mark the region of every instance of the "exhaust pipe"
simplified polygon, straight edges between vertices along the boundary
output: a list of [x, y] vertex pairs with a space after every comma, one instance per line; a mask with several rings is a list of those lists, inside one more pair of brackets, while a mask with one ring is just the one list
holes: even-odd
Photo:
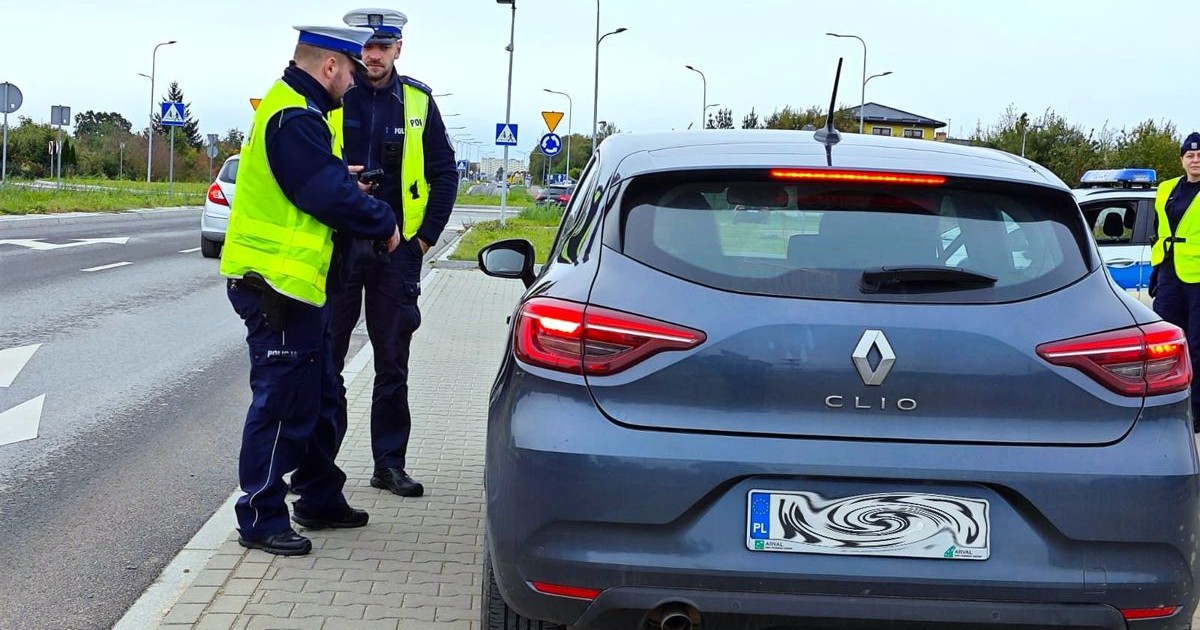
[[693, 606], [679, 602], [671, 602], [658, 607], [649, 615], [647, 627], [659, 630], [696, 630], [700, 625], [700, 614]]

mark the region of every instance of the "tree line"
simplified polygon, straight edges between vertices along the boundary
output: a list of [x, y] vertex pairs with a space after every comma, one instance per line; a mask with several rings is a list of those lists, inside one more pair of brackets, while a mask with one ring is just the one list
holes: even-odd
[[[58, 128], [21, 116], [8, 133], [8, 175], [20, 178], [50, 178], [56, 174], [51, 147], [57, 138], [61, 138], [63, 176], [144, 181], [146, 177], [148, 133], [153, 133], [153, 180], [167, 181], [170, 164], [170, 128], [162, 126], [160, 116], [156, 113], [150, 126], [135, 131], [132, 123], [120, 113], [88, 110], [74, 115], [74, 133], [59, 133]], [[174, 173], [176, 181], [209, 181], [211, 177], [205, 142], [199, 131], [200, 125], [187, 106], [184, 125], [175, 129]], [[224, 159], [240, 150], [245, 134], [233, 127], [218, 139], [218, 156], [212, 160], [214, 172]], [[163, 100], [188, 104], [177, 82], [171, 82]]]
[[[1076, 186], [1085, 170], [1121, 168], [1154, 168], [1160, 181], [1183, 174], [1178, 151], [1184, 134], [1171, 121], [1147, 119], [1130, 127], [1111, 127], [1107, 124], [1097, 130], [1072, 123], [1050, 107], [1036, 118], [1010, 104], [996, 122], [989, 126], [978, 125], [969, 137], [951, 141], [1003, 150], [1016, 155], [1024, 153], [1025, 157], [1044, 166], [1070, 186]], [[818, 106], [805, 109], [782, 108], [761, 119], [753, 108], [742, 119], [742, 129], [799, 129], [824, 127], [827, 114]], [[842, 133], [857, 133], [858, 119], [845, 107], [834, 113], [834, 126]], [[724, 108], [709, 116], [705, 126], [709, 129], [734, 129], [734, 117], [731, 109]]]

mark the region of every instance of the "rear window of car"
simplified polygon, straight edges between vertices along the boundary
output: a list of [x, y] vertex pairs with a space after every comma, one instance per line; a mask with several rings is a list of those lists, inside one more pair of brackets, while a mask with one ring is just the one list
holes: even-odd
[[222, 181], [228, 183], [236, 183], [236, 179], [240, 160], [230, 160], [225, 162], [218, 174], [217, 178]]
[[[621, 197], [621, 250], [629, 257], [682, 279], [724, 290], [774, 296], [866, 301], [984, 303], [1025, 299], [1070, 285], [1091, 271], [1087, 232], [1071, 195], [1039, 187], [954, 179], [938, 186], [777, 181], [764, 172], [711, 172], [644, 175], [631, 181]], [[867, 271], [932, 270], [932, 276], [879, 285]]]

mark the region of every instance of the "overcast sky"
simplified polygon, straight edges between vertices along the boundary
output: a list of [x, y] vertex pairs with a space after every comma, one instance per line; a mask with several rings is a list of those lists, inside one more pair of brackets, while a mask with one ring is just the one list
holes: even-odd
[[[950, 123], [951, 135], [968, 135], [978, 122], [993, 124], [1010, 103], [1034, 117], [1050, 106], [1085, 129], [1130, 126], [1148, 118], [1173, 120], [1183, 133], [1200, 127], [1200, 81], [1193, 63], [1200, 30], [1200, 3], [1177, 0], [1112, 1], [1106, 0], [861, 0], [841, 3], [795, 0], [601, 0], [601, 34], [623, 26], [629, 31], [605, 38], [600, 55], [599, 119], [611, 121], [628, 133], [680, 129], [699, 123], [702, 103], [702, 77], [684, 68], [688, 63], [706, 73], [708, 102], [732, 108], [737, 126], [752, 106], [763, 116], [785, 106], [827, 105], [837, 57], [845, 57], [839, 104], [858, 104], [863, 52], [858, 40], [827, 37], [827, 31], [859, 35], [867, 42], [867, 74], [894, 72], [869, 81], [866, 99]], [[179, 43], [158, 49], [154, 101], [160, 101], [170, 80], [178, 80], [205, 134], [247, 127], [252, 114], [247, 99], [261, 95], [287, 66], [300, 24], [340, 25], [342, 14], [360, 5], [313, 0], [110, 0], [0, 0], [0, 80], [18, 85], [25, 97], [18, 114], [46, 122], [52, 105], [122, 113], [137, 129], [145, 126], [150, 105], [149, 75], [154, 44], [173, 39]], [[510, 9], [491, 0], [408, 0], [396, 3], [373, 1], [409, 15], [399, 69], [448, 95], [437, 100], [450, 126], [492, 145], [496, 123], [504, 120]], [[545, 130], [539, 111], [567, 111], [567, 99], [541, 91], [549, 88], [569, 93], [574, 101], [573, 131], [589, 134], [592, 123], [596, 0], [518, 0], [512, 105], [522, 151], [528, 151]]]

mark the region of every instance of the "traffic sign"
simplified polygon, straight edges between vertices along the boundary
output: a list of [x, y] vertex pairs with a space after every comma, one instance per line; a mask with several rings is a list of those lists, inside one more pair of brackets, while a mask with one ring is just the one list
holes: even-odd
[[71, 118], [71, 108], [64, 106], [52, 106], [51, 117], [51, 125], [60, 126], [69, 126]]
[[468, 170], [469, 162], [466, 160], [458, 160], [456, 164], [456, 169], [460, 171], [464, 171]]
[[209, 144], [206, 149], [207, 155], [210, 159], [215, 159], [218, 154], [218, 146], [215, 144]]
[[495, 144], [499, 146], [516, 146], [518, 143], [518, 124], [512, 124], [496, 123], [496, 137]]
[[160, 103], [161, 111], [160, 122], [163, 127], [182, 127], [185, 123], [185, 115], [183, 103], [177, 102], [165, 102]]
[[562, 112], [550, 111], [543, 111], [541, 113], [550, 133], [554, 132], [557, 126], [561, 121], [564, 115]]
[[544, 155], [551, 156], [557, 155], [563, 148], [561, 137], [553, 133], [547, 133], [540, 138], [539, 145]]
[[6, 114], [16, 112], [21, 106], [23, 102], [23, 95], [18, 87], [10, 83], [5, 82], [0, 84], [0, 113]]

